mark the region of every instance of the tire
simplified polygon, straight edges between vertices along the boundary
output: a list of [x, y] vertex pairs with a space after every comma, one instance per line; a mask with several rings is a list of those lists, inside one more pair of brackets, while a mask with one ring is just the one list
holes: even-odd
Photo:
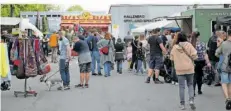
[[168, 75], [167, 74], [164, 78], [165, 82], [167, 83], [171, 83], [172, 82], [172, 78]]

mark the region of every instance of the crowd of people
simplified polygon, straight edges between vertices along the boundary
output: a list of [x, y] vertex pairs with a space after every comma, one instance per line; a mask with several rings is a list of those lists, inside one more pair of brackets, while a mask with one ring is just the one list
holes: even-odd
[[[188, 35], [183, 32], [173, 32], [169, 29], [165, 29], [162, 34], [160, 28], [156, 28], [147, 35], [143, 34], [134, 37], [129, 34], [124, 39], [120, 38], [115, 41], [110, 33], [107, 33], [103, 36], [96, 31], [88, 32], [88, 35], [83, 34], [79, 34], [73, 37], [72, 41], [66, 38], [64, 31], [59, 31], [58, 39], [54, 39], [52, 34], [50, 40], [50, 46], [52, 41], [58, 41], [58, 43], [53, 45], [54, 47], [59, 46], [60, 56], [60, 61], [59, 59], [61, 77], [64, 82], [64, 89], [70, 89], [69, 85], [70, 81], [69, 69], [67, 67], [71, 58], [71, 52], [74, 51], [78, 53], [78, 60], [80, 71], [80, 83], [74, 87], [89, 88], [89, 79], [90, 73], [94, 76], [101, 76], [110, 77], [115, 64], [117, 69], [117, 74], [122, 74], [124, 69], [123, 68], [124, 61], [127, 61], [128, 67], [128, 71], [137, 74], [143, 74], [147, 73], [147, 78], [145, 83], [150, 83], [152, 77], [155, 84], [163, 84], [164, 82], [159, 79], [160, 72], [165, 64], [165, 59], [168, 58], [171, 62], [171, 70], [172, 84], [180, 85], [179, 86], [180, 104], [183, 111], [185, 108], [185, 80], [188, 87], [189, 99], [189, 103], [192, 109], [195, 109], [194, 97], [196, 96], [196, 90], [199, 95], [203, 94], [202, 90], [204, 67], [207, 67], [214, 71], [215, 76], [214, 80], [215, 86], [222, 86], [226, 100], [226, 109], [231, 110], [231, 89], [230, 85], [231, 81], [230, 71], [231, 67], [230, 63], [231, 57], [231, 30], [228, 30], [227, 34], [223, 31], [217, 30], [209, 40], [206, 47], [206, 43], [200, 40], [200, 32], [198, 31], [191, 33], [193, 34]], [[57, 62], [56, 58], [56, 49], [53, 49], [52, 54], [52, 62]], [[104, 73], [100, 72], [103, 68]]]
[[[179, 85], [180, 104], [183, 111], [185, 108], [185, 83], [187, 84], [189, 97], [189, 103], [192, 109], [196, 108], [194, 101], [197, 91], [199, 95], [203, 94], [202, 89], [204, 70], [205, 66], [214, 72], [214, 82], [215, 86], [222, 86], [226, 101], [226, 109], [231, 111], [231, 43], [231, 28], [226, 32], [217, 29], [209, 40], [206, 47], [206, 43], [200, 40], [200, 32], [196, 31], [191, 34], [187, 34], [183, 32], [173, 32], [169, 29], [165, 29], [162, 34], [160, 27], [152, 30], [149, 34], [141, 34], [134, 37], [128, 32], [128, 35], [124, 39], [120, 38], [115, 39], [110, 33], [106, 32], [104, 35], [100, 34], [96, 31], [90, 31], [86, 33], [76, 33], [71, 30], [65, 31], [61, 30], [52, 34], [48, 40], [45, 36], [43, 42], [44, 53], [48, 56], [48, 44], [51, 48], [51, 63], [58, 63], [57, 54], [59, 55], [59, 67], [64, 90], [70, 89], [70, 84], [69, 63], [71, 60], [73, 51], [78, 53], [78, 61], [80, 73], [80, 83], [74, 87], [88, 88], [90, 75], [99, 76], [110, 77], [116, 63], [116, 70], [118, 74], [123, 74], [124, 69], [123, 65], [127, 60], [128, 68], [128, 72], [136, 74], [143, 74], [147, 73], [147, 78], [145, 83], [150, 83], [152, 78], [155, 84], [161, 84], [165, 83], [158, 78], [165, 65], [165, 60], [168, 59], [171, 61], [170, 65], [171, 72], [172, 84]], [[102, 68], [105, 72], [101, 72]], [[61, 87], [57, 89], [63, 88]]]

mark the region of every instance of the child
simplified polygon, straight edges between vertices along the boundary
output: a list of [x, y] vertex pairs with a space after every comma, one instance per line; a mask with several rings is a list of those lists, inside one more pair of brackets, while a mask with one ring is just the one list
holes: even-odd
[[142, 46], [142, 43], [140, 42], [138, 43], [137, 54], [137, 65], [138, 63], [137, 68], [137, 72], [135, 73], [137, 73], [141, 72], [143, 75], [143, 70], [142, 66], [144, 58], [144, 50]]
[[127, 51], [126, 56], [128, 64], [128, 69], [130, 69], [130, 65], [132, 60], [132, 46], [130, 41], [128, 44], [127, 50], [126, 53]]

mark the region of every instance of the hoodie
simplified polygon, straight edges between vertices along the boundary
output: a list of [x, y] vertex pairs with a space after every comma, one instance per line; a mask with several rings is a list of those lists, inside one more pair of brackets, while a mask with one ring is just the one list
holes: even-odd
[[[191, 43], [187, 42], [180, 42], [179, 45], [174, 45], [172, 49], [170, 54], [170, 58], [174, 63], [175, 68], [177, 76], [178, 75], [193, 74], [194, 72], [194, 64], [193, 60], [196, 60], [198, 58], [196, 49], [193, 47]], [[187, 54], [183, 51], [185, 50], [187, 53]], [[184, 50], [182, 48], [183, 46]], [[188, 56], [189, 54], [190, 56], [190, 57]], [[179, 46], [180, 45], [182, 46]]]

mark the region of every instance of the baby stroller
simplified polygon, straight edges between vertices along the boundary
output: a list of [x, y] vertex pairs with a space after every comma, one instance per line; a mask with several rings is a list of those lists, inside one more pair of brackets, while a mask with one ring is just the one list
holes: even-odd
[[205, 66], [203, 69], [203, 74], [204, 74], [202, 79], [204, 84], [206, 84], [210, 86], [214, 80], [215, 78], [215, 70], [213, 68]]
[[[167, 83], [171, 83], [173, 79], [172, 74], [171, 76], [172, 70], [172, 64], [170, 59], [169, 56], [166, 56], [164, 59], [164, 64], [162, 68], [160, 70], [160, 74], [159, 75], [165, 79], [163, 80]], [[155, 74], [153, 77], [153, 81], [155, 78]]]

